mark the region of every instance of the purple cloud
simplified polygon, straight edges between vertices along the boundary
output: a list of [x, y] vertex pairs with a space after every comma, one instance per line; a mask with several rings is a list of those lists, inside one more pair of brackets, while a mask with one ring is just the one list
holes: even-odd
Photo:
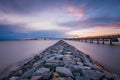
[[[103, 26], [103, 27], [107, 26], [108, 28], [109, 25], [119, 25], [120, 23], [120, 18], [116, 18], [104, 17], [97, 17], [93, 18], [89, 18], [85, 20], [81, 21], [72, 21], [68, 22], [58, 23], [59, 26], [69, 27], [73, 28], [77, 28], [81, 29], [85, 28], [96, 27]], [[118, 26], [118, 27], [119, 27], [120, 26]]]

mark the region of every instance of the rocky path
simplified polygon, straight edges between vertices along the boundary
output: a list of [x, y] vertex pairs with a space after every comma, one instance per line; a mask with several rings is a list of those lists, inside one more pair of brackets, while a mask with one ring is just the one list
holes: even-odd
[[90, 57], [79, 51], [74, 47], [61, 40], [62, 41], [58, 41], [57, 43], [43, 51], [40, 55], [35, 56], [32, 60], [28, 62], [15, 71], [12, 72], [5, 78], [2, 80], [120, 80], [115, 74], [110, 73], [102, 68], [101, 66], [94, 61], [90, 59]]

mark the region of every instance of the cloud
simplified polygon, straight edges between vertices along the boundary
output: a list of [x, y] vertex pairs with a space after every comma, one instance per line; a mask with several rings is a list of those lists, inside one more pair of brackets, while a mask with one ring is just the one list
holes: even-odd
[[17, 39], [32, 38], [40, 38], [41, 37], [54, 38], [52, 37], [57, 38], [64, 37], [68, 36], [66, 35], [61, 31], [51, 30], [46, 30], [32, 31], [28, 33], [28, 32], [17, 31], [21, 29], [16, 28], [15, 25], [10, 25], [12, 26], [8, 25], [1, 24], [0, 27], [0, 40], [8, 40], [12, 39], [10, 40]]
[[[69, 15], [70, 13], [70, 16], [76, 16], [76, 19], [75, 20], [60, 22], [56, 24], [59, 26], [64, 27], [68, 27], [73, 29], [77, 28], [75, 29], [82, 29], [95, 27], [99, 27], [99, 26], [103, 27], [112, 28], [111, 25], [114, 25], [115, 28], [119, 28], [120, 17], [119, 13], [120, 15], [120, 9], [119, 5], [120, 1], [118, 0], [113, 1], [111, 0], [98, 1], [82, 0], [73, 0], [75, 1], [70, 1], [68, 5], [67, 6], [67, 10]], [[80, 17], [79, 15], [80, 13]]]
[[102, 27], [98, 26], [100, 27], [89, 28], [83, 29], [73, 30], [65, 33], [68, 35], [70, 35], [74, 37], [74, 36], [78, 37], [82, 37], [95, 36], [109, 35], [118, 34], [120, 34], [120, 28], [118, 29], [119, 28], [115, 29], [115, 26], [111, 26], [111, 27], [110, 29], [110, 25], [108, 29], [106, 25], [106, 27]]
[[51, 0], [20, 0], [22, 1], [16, 0], [10, 0], [12, 1], [5, 0], [1, 0], [0, 3], [0, 17], [1, 15], [0, 22], [1, 24], [10, 25], [17, 25], [14, 27], [23, 28], [23, 30], [27, 31], [31, 31], [48, 30], [69, 30], [69, 28], [65, 27], [60, 27], [55, 24], [58, 20], [59, 22], [59, 15], [60, 17], [63, 16], [67, 15], [65, 13], [64, 15], [64, 10], [62, 10], [64, 6], [65, 3], [66, 5], [66, 1], [62, 0], [58, 1], [54, 0], [50, 1]]
[[[120, 25], [120, 5], [119, 7], [120, 0], [103, 0], [105, 1], [96, 0], [92, 1], [88, 0], [10, 0], [12, 1], [6, 0], [0, 0], [0, 28], [3, 36], [9, 35], [11, 34], [9, 33], [14, 33], [10, 35], [13, 36], [12, 35], [24, 36], [24, 34], [27, 38], [29, 34], [33, 36], [29, 36], [32, 37], [40, 35], [38, 36], [57, 36], [55, 37], [62, 35], [64, 36], [66, 33], [67, 32], [75, 30], [75, 31], [78, 30], [88, 29], [96, 27], [110, 28], [119, 29]], [[47, 35], [42, 35], [42, 33], [44, 33]], [[2, 26], [6, 27], [5, 28], [1, 27]], [[2, 32], [3, 29], [4, 32]], [[56, 35], [54, 34], [55, 32], [56, 34]]]
[[39, 13], [35, 14], [22, 15], [16, 14], [17, 15], [13, 14], [0, 14], [1, 18], [0, 17], [0, 22], [1, 24], [10, 25], [17, 25], [14, 27], [22, 28], [26, 31], [32, 31], [47, 30], [67, 30], [70, 28], [64, 27], [59, 27], [53, 23], [57, 22], [56, 21], [56, 19], [57, 15], [53, 13], [44, 12], [44, 14], [40, 13], [39, 15]]
[[62, 5], [66, 2], [63, 0], [10, 0], [12, 1], [6, 0], [0, 0], [0, 11], [4, 12], [5, 13], [11, 13], [24, 14], [28, 14], [33, 12], [40, 11], [42, 12], [50, 9], [54, 9], [59, 6], [59, 8], [61, 4]]
[[119, 28], [120, 26], [120, 18], [116, 18], [112, 17], [114, 18], [110, 17], [96, 17], [94, 18], [90, 18], [80, 21], [82, 20], [78, 21], [72, 21], [68, 22], [58, 23], [59, 26], [69, 27], [82, 29], [87, 28], [96, 27], [100, 27], [98, 26], [104, 27], [111, 28], [111, 26], [113, 26], [117, 28]]
[[28, 35], [31, 35], [29, 36], [34, 38], [39, 37], [37, 38], [42, 37], [44, 37], [53, 38], [51, 37], [58, 38], [62, 37], [60, 38], [65, 37], [66, 37], [68, 36], [63, 33], [64, 32], [53, 30], [42, 30], [40, 31], [36, 31], [32, 32]]
[[84, 17], [85, 13], [84, 15], [84, 9], [82, 7], [78, 8], [77, 8], [74, 6], [69, 6], [65, 9], [68, 11], [68, 14], [74, 16], [79, 17], [81, 17], [79, 18]]

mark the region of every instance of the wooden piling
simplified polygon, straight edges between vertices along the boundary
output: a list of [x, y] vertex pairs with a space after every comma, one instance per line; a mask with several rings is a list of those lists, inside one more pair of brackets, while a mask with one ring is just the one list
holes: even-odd
[[102, 40], [102, 44], [104, 44], [104, 37]]

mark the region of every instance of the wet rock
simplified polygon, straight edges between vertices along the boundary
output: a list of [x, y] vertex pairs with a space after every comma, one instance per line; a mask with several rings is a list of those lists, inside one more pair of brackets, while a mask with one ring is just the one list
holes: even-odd
[[63, 67], [57, 67], [56, 70], [56, 72], [60, 73], [62, 76], [69, 76], [73, 77], [73, 75], [70, 69]]
[[20, 78], [23, 78], [21, 79], [32, 77], [30, 76], [34, 73], [35, 69], [31, 69], [29, 70], [23, 74]]
[[19, 78], [16, 76], [14, 76], [9, 79], [10, 80], [17, 80]]
[[33, 68], [39, 68], [42, 64], [44, 62], [40, 61], [38, 61], [33, 64]]
[[81, 70], [86, 70], [87, 68], [87, 70], [91, 69], [91, 67], [79, 65], [72, 65], [73, 70], [77, 72], [80, 71], [81, 73]]
[[41, 60], [43, 63], [49, 58], [47, 56], [46, 56], [42, 58]]
[[21, 76], [23, 74], [23, 70], [19, 69], [20, 70], [14, 71], [11, 73], [13, 76]]
[[78, 65], [82, 65], [83, 67], [83, 63], [79, 61], [80, 62], [77, 62]]
[[49, 80], [50, 77], [52, 73], [51, 73], [49, 68], [42, 67], [40, 68], [34, 72], [33, 76], [40, 76], [41, 80]]
[[62, 66], [60, 67], [64, 66], [64, 63], [60, 63], [62, 62], [58, 63], [45, 63], [44, 66], [45, 67], [52, 69], [54, 69], [59, 66]]
[[76, 65], [72, 65], [72, 69], [74, 72], [78, 72], [82, 74], [82, 69], [84, 69], [84, 66]]
[[84, 63], [85, 65], [90, 67], [94, 69], [97, 69], [96, 65], [95, 67], [94, 64], [90, 63]]
[[84, 77], [80, 76], [79, 76], [75, 76], [75, 80], [91, 80]]
[[67, 78], [61, 77], [57, 78], [54, 78], [50, 80], [67, 80]]
[[64, 53], [68, 54], [72, 54], [72, 52], [70, 51], [68, 51]]
[[41, 68], [37, 70], [36, 69], [36, 73], [35, 71], [33, 75], [38, 75], [48, 73], [50, 72], [50, 69], [48, 68], [43, 67]]
[[46, 62], [47, 63], [55, 63], [55, 57], [51, 57], [47, 59]]
[[53, 67], [53, 69], [58, 66], [56, 63], [45, 63], [44, 66], [45, 67], [52, 69]]
[[50, 80], [74, 80], [70, 77], [57, 77], [59, 78], [54, 78]]
[[57, 60], [61, 60], [61, 58], [65, 55], [59, 54], [58, 54], [55, 56]]
[[68, 77], [60, 77], [51, 79], [52, 80], [74, 80], [72, 78]]
[[50, 73], [45, 73], [41, 74], [42, 78], [42, 80], [49, 80], [52, 74], [53, 73], [48, 72]]
[[60, 74], [56, 72], [53, 73], [53, 78], [61, 77], [60, 76]]
[[57, 57], [52, 57], [48, 59], [47, 58], [46, 63], [60, 63], [62, 61], [58, 60], [57, 61]]
[[24, 72], [22, 70], [18, 70], [18, 74], [20, 75]]
[[30, 79], [33, 80], [42, 80], [42, 76], [34, 76]]
[[74, 80], [70, 77], [68, 77], [67, 80]]
[[91, 79], [98, 79], [103, 76], [105, 75], [102, 73], [103, 72], [92, 70], [83, 70], [83, 74], [86, 78]]
[[70, 59], [74, 56], [72, 55], [67, 54], [63, 56], [65, 57], [64, 58]]
[[69, 66], [72, 64], [72, 65], [76, 64], [76, 60], [75, 62], [71, 57], [63, 57], [63, 62], [67, 68]]

